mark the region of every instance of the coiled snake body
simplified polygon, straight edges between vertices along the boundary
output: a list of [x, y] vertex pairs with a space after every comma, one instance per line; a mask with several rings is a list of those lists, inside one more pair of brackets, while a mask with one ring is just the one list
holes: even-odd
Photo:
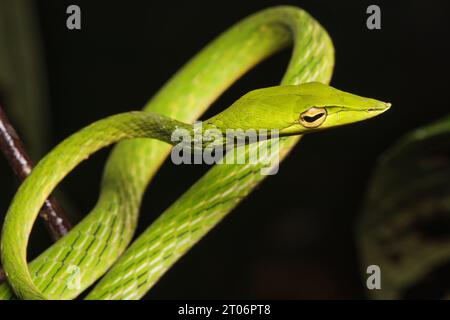
[[[269, 145], [279, 143], [280, 159], [284, 157], [304, 133], [354, 122], [372, 117], [387, 110], [388, 104], [339, 91], [321, 83], [328, 83], [331, 77], [334, 61], [333, 43], [324, 29], [303, 10], [292, 7], [276, 7], [259, 12], [238, 23], [208, 45], [177, 73], [150, 101], [142, 112], [134, 112], [113, 116], [94, 123], [65, 140], [45, 157], [19, 189], [6, 216], [1, 243], [2, 261], [10, 283], [0, 286], [0, 298], [49, 299], [73, 299], [106, 273], [104, 277], [88, 295], [87, 299], [137, 299], [143, 296], [170, 267], [211, 229], [265, 178], [259, 170], [267, 164], [266, 158], [252, 164], [230, 164], [216, 165], [171, 206], [130, 246], [143, 194], [147, 186], [170, 151], [170, 132], [179, 127], [191, 130], [191, 123], [230, 85], [245, 72], [262, 60], [290, 44], [294, 44], [292, 57], [282, 81], [283, 86], [257, 90], [246, 95], [222, 113], [205, 122], [221, 131], [231, 128], [279, 129], [282, 139], [278, 141], [272, 140], [261, 142]], [[27, 265], [26, 250], [30, 232], [41, 205], [61, 180], [82, 161], [97, 150], [118, 141], [132, 138], [115, 146], [105, 168], [98, 202], [89, 215], [68, 234]], [[246, 152], [256, 152], [252, 145], [247, 145]]]

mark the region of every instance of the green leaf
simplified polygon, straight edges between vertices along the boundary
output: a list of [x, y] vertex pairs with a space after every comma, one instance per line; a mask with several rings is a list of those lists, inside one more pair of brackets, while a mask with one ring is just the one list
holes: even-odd
[[357, 235], [364, 267], [374, 264], [381, 267], [382, 286], [381, 290], [371, 290], [370, 294], [376, 298], [418, 298], [428, 296], [443, 298], [450, 293], [449, 271], [450, 267], [450, 116], [437, 122], [414, 131], [403, 138], [382, 156], [375, 171], [364, 206], [363, 213], [357, 229]]

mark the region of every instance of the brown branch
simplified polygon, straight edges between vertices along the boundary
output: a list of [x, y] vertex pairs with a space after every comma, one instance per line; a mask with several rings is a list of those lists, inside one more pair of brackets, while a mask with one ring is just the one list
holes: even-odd
[[[16, 131], [7, 117], [2, 107], [2, 98], [0, 95], [0, 148], [18, 179], [22, 182], [31, 172], [33, 165], [32, 161], [25, 150], [24, 146]], [[66, 234], [71, 228], [71, 224], [68, 219], [66, 214], [53, 196], [50, 196], [45, 202], [41, 210], [39, 215], [47, 228], [53, 240], [57, 240]], [[0, 284], [5, 280], [5, 273], [0, 269]]]

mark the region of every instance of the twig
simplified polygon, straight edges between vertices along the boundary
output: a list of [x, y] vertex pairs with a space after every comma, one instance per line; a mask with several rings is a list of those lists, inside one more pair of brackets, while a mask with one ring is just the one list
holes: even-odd
[[[0, 148], [18, 179], [22, 182], [30, 173], [34, 164], [25, 150], [24, 146], [16, 131], [8, 119], [2, 107], [2, 98], [0, 95]], [[50, 196], [45, 202], [40, 212], [39, 216], [44, 222], [53, 240], [57, 240], [66, 234], [71, 228], [71, 224], [68, 219], [66, 214], [53, 196]], [[0, 269], [0, 283], [5, 280], [5, 273]]]

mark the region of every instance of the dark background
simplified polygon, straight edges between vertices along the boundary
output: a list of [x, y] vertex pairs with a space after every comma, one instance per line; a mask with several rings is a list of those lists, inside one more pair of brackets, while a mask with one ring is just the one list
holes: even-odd
[[[359, 124], [307, 136], [281, 165], [279, 173], [266, 181], [166, 274], [147, 297], [156, 298], [363, 298], [365, 280], [356, 249], [354, 227], [371, 173], [378, 156], [406, 132], [448, 114], [448, 57], [449, 1], [266, 1], [256, 0], [234, 1], [181, 1], [177, 3], [165, 1], [47, 1], [36, 1], [44, 46], [49, 85], [51, 120], [49, 148], [89, 123], [115, 113], [139, 109], [177, 69], [205, 45], [229, 26], [255, 11], [277, 4], [291, 4], [304, 8], [318, 20], [330, 33], [336, 47], [336, 65], [332, 84], [339, 89], [392, 102], [393, 108], [381, 117]], [[139, 233], [207, 170], [207, 166], [176, 166], [167, 161], [147, 192], [141, 215]], [[97, 198], [99, 181], [108, 150], [103, 150], [81, 166], [64, 181], [62, 190], [75, 206], [73, 214], [77, 220], [90, 210]], [[236, 84], [214, 104], [208, 115], [214, 114], [251, 89], [278, 84], [291, 53], [287, 50], [257, 67]], [[5, 161], [0, 158], [1, 187], [0, 212], [5, 212], [16, 187]], [[69, 4], [78, 4], [82, 11], [82, 31], [70, 31], [65, 28], [66, 9]], [[366, 7], [371, 4], [379, 4], [382, 12], [382, 30], [366, 29]], [[51, 243], [45, 231], [38, 225], [31, 253], [35, 254]]]

